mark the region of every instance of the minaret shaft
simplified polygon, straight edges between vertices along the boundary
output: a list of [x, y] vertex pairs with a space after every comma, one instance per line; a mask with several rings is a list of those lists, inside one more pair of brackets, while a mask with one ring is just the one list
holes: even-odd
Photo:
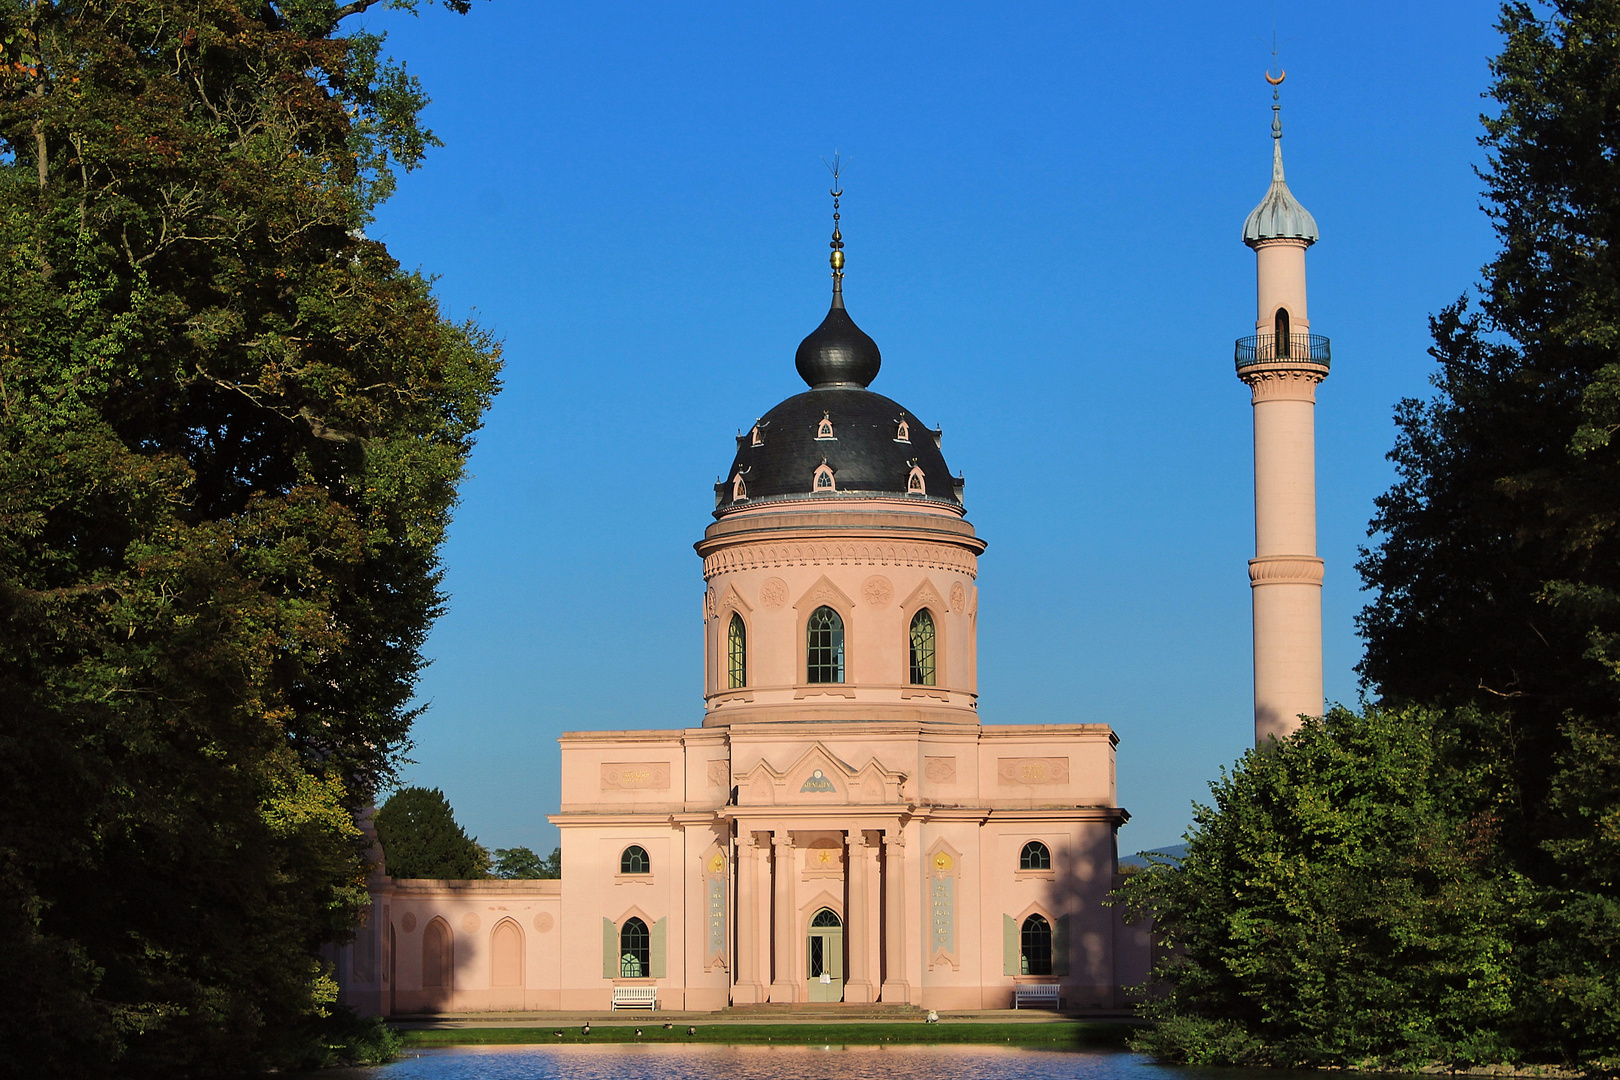
[[1305, 252], [1318, 236], [1314, 220], [1287, 189], [1281, 154], [1281, 123], [1274, 103], [1272, 187], [1245, 224], [1244, 241], [1256, 251], [1257, 310], [1254, 335], [1237, 343], [1237, 375], [1251, 388], [1254, 426], [1255, 558], [1249, 563], [1253, 611], [1255, 737], [1257, 745], [1285, 737], [1298, 728], [1301, 716], [1321, 716], [1324, 707], [1321, 616], [1322, 560], [1317, 556], [1314, 429], [1315, 390], [1329, 372], [1328, 340], [1311, 333], [1307, 306]]

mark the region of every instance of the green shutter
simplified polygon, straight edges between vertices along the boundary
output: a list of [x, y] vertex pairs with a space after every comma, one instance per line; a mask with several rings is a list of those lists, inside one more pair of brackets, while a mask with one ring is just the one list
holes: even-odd
[[617, 978], [619, 974], [619, 938], [618, 931], [614, 923], [609, 918], [603, 917], [603, 977], [607, 979]]
[[1003, 974], [1009, 976], [1020, 974], [1021, 966], [1019, 927], [1012, 915], [1004, 915], [1003, 930]]
[[651, 929], [649, 955], [650, 976], [656, 979], [666, 977], [666, 961], [667, 917], [658, 919]]
[[1069, 936], [1069, 914], [1064, 914], [1056, 918], [1053, 929], [1052, 946], [1052, 971], [1054, 975], [1068, 975], [1070, 971]]

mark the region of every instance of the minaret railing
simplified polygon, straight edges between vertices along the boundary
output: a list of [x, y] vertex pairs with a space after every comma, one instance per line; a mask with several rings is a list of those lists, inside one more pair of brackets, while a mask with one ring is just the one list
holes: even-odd
[[1328, 368], [1330, 364], [1330, 340], [1326, 336], [1304, 333], [1284, 335], [1256, 335], [1237, 339], [1235, 346], [1235, 361], [1238, 371], [1260, 364], [1279, 364], [1293, 362]]

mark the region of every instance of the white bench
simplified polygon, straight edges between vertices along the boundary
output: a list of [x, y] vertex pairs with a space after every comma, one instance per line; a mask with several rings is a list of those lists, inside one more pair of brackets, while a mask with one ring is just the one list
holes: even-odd
[[613, 990], [611, 1009], [615, 1010], [630, 1008], [656, 1010], [657, 986], [616, 986]]
[[1059, 984], [1015, 984], [1013, 1005], [1015, 1009], [1025, 1006], [1046, 1007], [1056, 1010], [1060, 1008]]

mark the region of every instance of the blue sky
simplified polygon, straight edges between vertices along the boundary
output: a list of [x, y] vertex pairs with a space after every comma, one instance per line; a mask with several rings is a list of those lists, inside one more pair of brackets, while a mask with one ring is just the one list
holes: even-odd
[[[826, 311], [829, 203], [822, 155], [844, 154], [848, 307], [884, 351], [877, 389], [943, 429], [947, 462], [965, 474], [968, 516], [991, 546], [981, 561], [980, 710], [985, 723], [1107, 722], [1118, 732], [1122, 851], [1176, 843], [1210, 780], [1252, 741], [1248, 558], [1253, 554], [1251, 406], [1232, 370], [1232, 339], [1253, 331], [1254, 269], [1240, 226], [1269, 183], [1271, 3], [995, 4], [562, 4], [492, 0], [462, 18], [440, 10], [368, 16], [434, 99], [425, 118], [445, 144], [402, 183], [369, 231], [406, 264], [432, 274], [447, 315], [478, 320], [505, 342], [505, 385], [482, 432], [445, 556], [449, 611], [432, 630], [409, 781], [445, 789], [465, 826], [489, 846], [552, 847], [562, 730], [696, 726], [702, 719], [699, 539], [738, 429], [799, 388], [792, 351]], [[1494, 245], [1473, 170], [1496, 11], [1490, 3], [1277, 4], [1289, 183], [1323, 231], [1309, 257], [1311, 329], [1333, 338], [1334, 367], [1317, 406], [1320, 551], [1327, 563], [1324, 636], [1328, 698], [1357, 702], [1355, 614], [1366, 601], [1353, 566], [1377, 495], [1389, 485], [1393, 404], [1428, 391], [1427, 315], [1470, 289]]]

